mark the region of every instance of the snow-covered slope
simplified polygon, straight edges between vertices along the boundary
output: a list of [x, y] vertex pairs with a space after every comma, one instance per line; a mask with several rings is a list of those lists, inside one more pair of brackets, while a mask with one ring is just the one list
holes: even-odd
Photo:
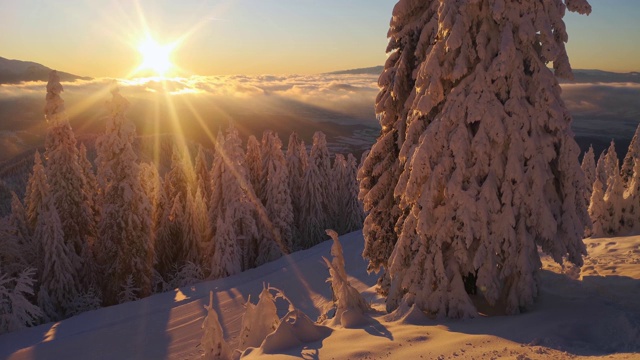
[[[336, 329], [323, 340], [294, 347], [281, 354], [267, 355], [256, 349], [247, 357], [345, 359], [389, 358], [398, 359], [482, 359], [499, 358], [522, 359], [564, 359], [596, 356], [606, 358], [629, 359], [638, 358], [640, 349], [640, 236], [585, 240], [590, 253], [582, 270], [569, 267], [564, 269], [544, 257], [541, 294], [534, 308], [518, 316], [482, 316], [473, 320], [459, 321], [429, 319], [420, 313], [406, 309], [406, 314], [384, 314], [382, 301], [371, 288], [377, 278], [367, 275], [365, 263], [360, 256], [363, 244], [362, 235], [356, 232], [341, 237], [347, 269], [352, 284], [364, 294], [378, 312], [372, 315], [368, 325], [353, 329]], [[331, 242], [325, 242], [315, 247], [229, 278], [207, 282], [137, 301], [86, 313], [63, 321], [0, 336], [0, 359], [191, 359], [200, 357], [198, 346], [209, 290], [214, 291], [214, 306], [218, 310], [226, 338], [234, 348], [239, 334], [244, 302], [249, 295], [256, 301], [264, 282], [283, 290], [296, 306], [312, 319], [316, 319], [331, 300], [330, 285], [324, 282], [329, 273], [320, 256], [329, 257]], [[286, 304], [278, 303], [281, 317], [286, 313]]]

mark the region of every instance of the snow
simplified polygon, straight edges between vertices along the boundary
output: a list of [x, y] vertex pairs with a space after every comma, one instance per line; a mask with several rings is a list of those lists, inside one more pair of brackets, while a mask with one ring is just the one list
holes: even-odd
[[[384, 313], [384, 301], [372, 288], [378, 276], [366, 274], [366, 263], [361, 257], [364, 242], [361, 233], [355, 232], [341, 237], [349, 280], [374, 307], [366, 325], [350, 329], [336, 328], [322, 340], [301, 344], [291, 338], [279, 339], [295, 346], [284, 349], [281, 345], [271, 356], [258, 349], [252, 351], [250, 357], [262, 354], [264, 358], [296, 358], [313, 355], [321, 359], [357, 359], [374, 358], [423, 359], [471, 358], [568, 359], [577, 357], [627, 359], [637, 358], [640, 347], [640, 236], [591, 239], [584, 240], [590, 254], [585, 258], [583, 270], [568, 266], [563, 269], [546, 256], [542, 256], [541, 287], [538, 300], [529, 312], [513, 316], [483, 316], [470, 320], [433, 320], [415, 309], [399, 309], [392, 315]], [[192, 359], [200, 356], [199, 344], [210, 291], [214, 292], [213, 306], [219, 315], [225, 338], [233, 349], [237, 346], [245, 303], [249, 295], [256, 300], [266, 283], [283, 290], [296, 307], [313, 321], [331, 301], [330, 285], [325, 283], [328, 272], [320, 257], [329, 257], [332, 241], [326, 241], [313, 248], [286, 256], [276, 261], [228, 278], [205, 282], [132, 302], [88, 312], [56, 323], [51, 323], [0, 336], [0, 359], [125, 359], [136, 358], [159, 359]], [[288, 304], [279, 299], [277, 303], [279, 315], [284, 316], [288, 311]]]

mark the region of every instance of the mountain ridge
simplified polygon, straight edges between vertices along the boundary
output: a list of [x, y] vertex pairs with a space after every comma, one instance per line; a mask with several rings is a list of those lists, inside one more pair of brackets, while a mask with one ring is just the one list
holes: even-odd
[[[48, 81], [49, 74], [52, 69], [37, 62], [17, 60], [0, 57], [0, 84], [17, 84], [28, 81]], [[91, 80], [92, 78], [73, 74], [65, 72], [57, 71], [62, 81]]]

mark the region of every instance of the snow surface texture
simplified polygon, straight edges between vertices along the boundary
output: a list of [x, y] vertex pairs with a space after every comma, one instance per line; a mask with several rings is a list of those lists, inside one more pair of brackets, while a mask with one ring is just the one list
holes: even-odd
[[[341, 237], [349, 282], [360, 291], [378, 313], [372, 313], [366, 325], [351, 329], [337, 328], [321, 341], [301, 344], [289, 339], [293, 346], [286, 349], [280, 348], [273, 358], [316, 357], [322, 359], [363, 359], [367, 358], [428, 359], [467, 358], [572, 359], [577, 357], [627, 359], [637, 358], [640, 350], [640, 236], [630, 237], [590, 239], [585, 240], [589, 253], [581, 270], [573, 267], [562, 269], [546, 256], [542, 256], [541, 286], [539, 299], [530, 311], [520, 315], [480, 317], [472, 320], [431, 320], [415, 309], [400, 309], [396, 314], [383, 314], [384, 302], [372, 287], [378, 277], [366, 275], [366, 264], [361, 258], [363, 243], [362, 233], [356, 232]], [[217, 311], [225, 337], [232, 348], [237, 348], [246, 298], [257, 299], [265, 283], [282, 289], [297, 308], [313, 320], [320, 315], [320, 310], [332, 302], [330, 285], [326, 283], [327, 269], [321, 258], [330, 256], [332, 241], [327, 241], [313, 248], [284, 257], [276, 261], [231, 277], [202, 283], [136, 301], [85, 313], [56, 323], [51, 323], [0, 336], [0, 359], [194, 359], [203, 356], [198, 345], [202, 336], [202, 326], [206, 313], [204, 306], [209, 304], [209, 290], [214, 292], [213, 307]], [[278, 299], [278, 314], [282, 317], [288, 312], [288, 304]], [[250, 357], [259, 354], [255, 349]]]

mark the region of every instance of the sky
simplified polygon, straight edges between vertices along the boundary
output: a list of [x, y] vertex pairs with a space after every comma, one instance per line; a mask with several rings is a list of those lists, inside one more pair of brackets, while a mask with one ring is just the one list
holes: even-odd
[[[85, 76], [102, 77], [126, 77], [143, 61], [137, 50], [147, 31], [161, 44], [183, 39], [173, 53], [172, 62], [181, 68], [184, 75], [269, 74], [309, 74], [379, 65], [385, 62], [386, 34], [395, 0], [98, 0], [69, 0], [65, 1], [37, 0], [0, 0], [0, 57], [34, 61], [53, 68]], [[621, 72], [640, 71], [640, 0], [590, 0], [594, 12], [588, 17], [570, 13], [565, 17], [570, 37], [567, 47], [573, 67]]]

